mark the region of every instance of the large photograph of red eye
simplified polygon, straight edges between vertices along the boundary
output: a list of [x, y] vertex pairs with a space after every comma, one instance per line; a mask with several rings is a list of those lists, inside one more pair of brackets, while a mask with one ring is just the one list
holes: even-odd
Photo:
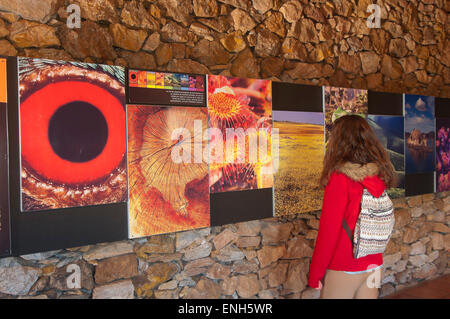
[[126, 201], [127, 194], [126, 165], [125, 73], [123, 68], [112, 66], [63, 62], [23, 58], [19, 58], [20, 132], [21, 154], [21, 179], [22, 211], [32, 211], [114, 203]]

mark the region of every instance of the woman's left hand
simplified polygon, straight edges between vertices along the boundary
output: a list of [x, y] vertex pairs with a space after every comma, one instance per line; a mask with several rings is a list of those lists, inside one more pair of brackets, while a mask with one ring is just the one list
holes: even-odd
[[320, 280], [319, 282], [319, 286], [316, 288], [315, 289], [320, 291], [323, 287], [323, 286], [322, 284]]

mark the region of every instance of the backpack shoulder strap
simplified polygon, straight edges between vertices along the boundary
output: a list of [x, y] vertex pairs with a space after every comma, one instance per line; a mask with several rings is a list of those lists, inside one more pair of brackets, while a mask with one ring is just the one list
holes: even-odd
[[351, 242], [353, 243], [353, 235], [349, 227], [347, 222], [346, 222], [345, 218], [343, 218], [342, 223], [342, 225], [348, 236]]
[[[342, 225], [347, 234], [347, 235], [352, 243], [353, 243], [354, 236], [345, 218], [345, 216], [342, 221]], [[363, 200], [364, 194], [366, 194], [371, 195], [364, 186], [363, 193], [361, 200], [361, 209], [362, 207]], [[386, 191], [384, 191], [382, 195], [383, 196], [388, 196]]]
[[[342, 221], [342, 225], [347, 234], [347, 235], [352, 243], [353, 243], [353, 240], [354, 236], [345, 218], [345, 216]], [[365, 192], [367, 191], [365, 187], [361, 184], [363, 187], [363, 192], [362, 196], [363, 197]], [[362, 199], [361, 197], [361, 206], [362, 204]]]

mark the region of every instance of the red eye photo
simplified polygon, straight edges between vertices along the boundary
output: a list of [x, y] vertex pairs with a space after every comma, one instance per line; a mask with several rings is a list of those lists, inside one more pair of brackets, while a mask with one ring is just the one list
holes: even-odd
[[124, 202], [127, 194], [126, 170], [126, 145], [124, 69], [119, 67], [65, 62], [20, 58], [19, 63], [21, 170], [22, 211], [31, 211]]

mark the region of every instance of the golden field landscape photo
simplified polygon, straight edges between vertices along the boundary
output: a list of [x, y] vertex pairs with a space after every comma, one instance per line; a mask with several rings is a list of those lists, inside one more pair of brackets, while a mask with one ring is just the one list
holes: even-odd
[[274, 128], [279, 129], [279, 164], [274, 176], [275, 202], [275, 216], [284, 216], [320, 210], [322, 205], [323, 191], [319, 185], [319, 179], [322, 168], [324, 153], [324, 136], [323, 113], [318, 113], [274, 111]]

